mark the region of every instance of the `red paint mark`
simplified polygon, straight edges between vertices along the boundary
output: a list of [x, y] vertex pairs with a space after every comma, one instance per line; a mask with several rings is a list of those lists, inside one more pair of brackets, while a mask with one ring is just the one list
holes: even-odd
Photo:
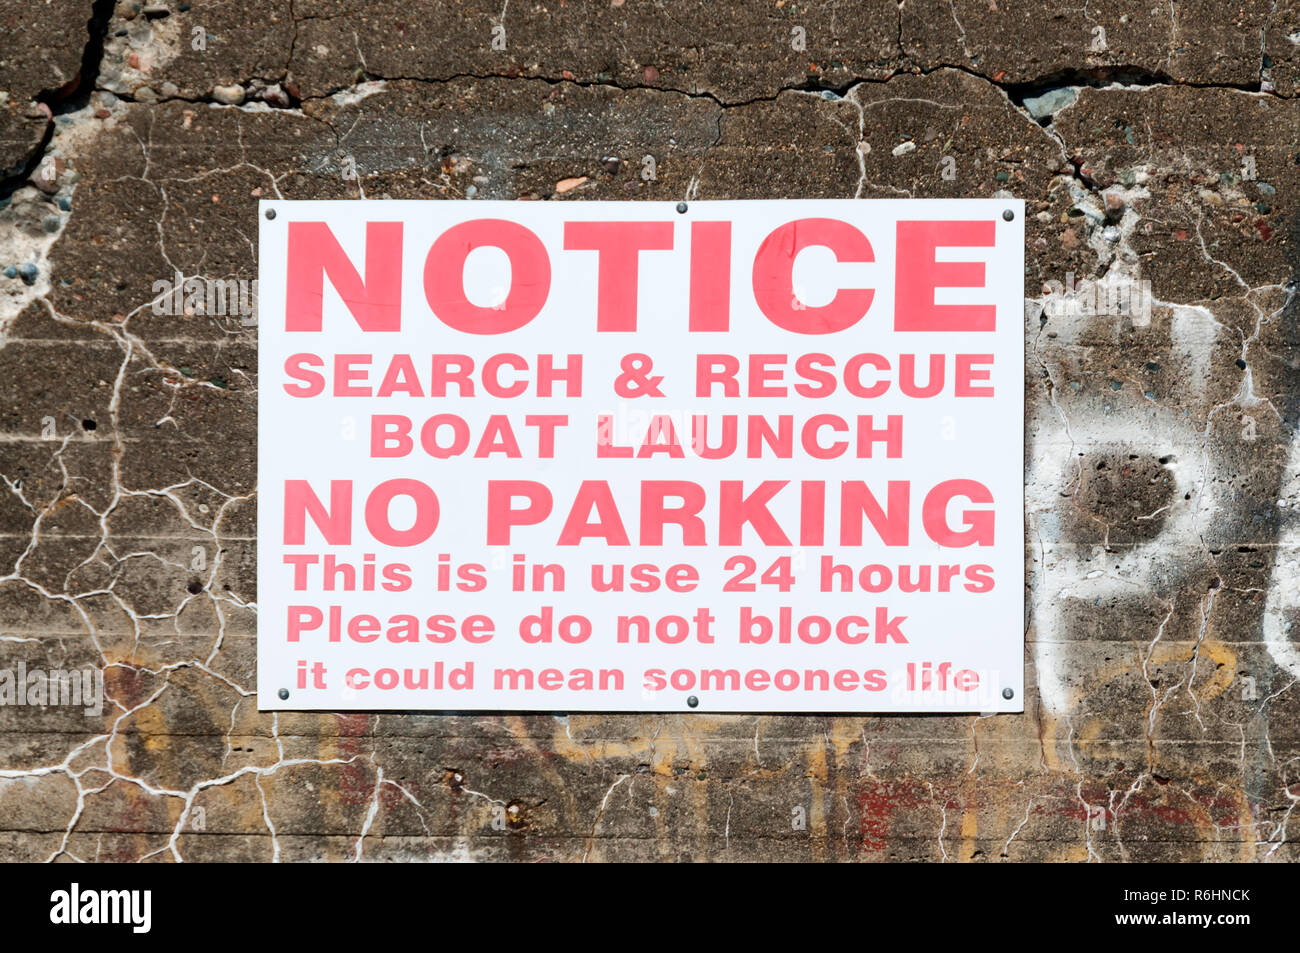
[[368, 760], [365, 755], [362, 738], [369, 725], [369, 717], [364, 714], [339, 714], [334, 716], [338, 733], [337, 757], [348, 762], [340, 766], [338, 791], [341, 799], [345, 804], [354, 805], [369, 804], [374, 792], [374, 782]]
[[128, 709], [136, 708], [145, 698], [144, 677], [140, 670], [123, 665], [114, 665], [105, 667], [105, 695]]
[[890, 832], [892, 815], [896, 809], [906, 811], [931, 802], [929, 791], [920, 782], [909, 781], [900, 783], [882, 781], [870, 778], [863, 778], [858, 782], [857, 800], [860, 816], [861, 849], [865, 851], [880, 851], [885, 848]]

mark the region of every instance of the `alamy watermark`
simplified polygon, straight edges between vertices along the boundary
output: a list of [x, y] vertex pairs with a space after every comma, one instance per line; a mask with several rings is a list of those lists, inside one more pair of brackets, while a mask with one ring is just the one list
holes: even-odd
[[1065, 284], [1054, 280], [1043, 283], [1044, 296], [1043, 313], [1046, 317], [1086, 317], [1105, 316], [1128, 317], [1136, 327], [1150, 324], [1153, 301], [1150, 281], [1137, 276], [1109, 275], [1099, 280], [1085, 278], [1077, 282], [1073, 272], [1067, 272]]
[[94, 668], [63, 670], [28, 669], [25, 662], [19, 662], [16, 668], [0, 669], [0, 706], [22, 706], [39, 707], [62, 706], [81, 707], [86, 716], [99, 716], [104, 710], [104, 674], [102, 669]]
[[154, 295], [151, 307], [154, 314], [162, 316], [227, 316], [240, 318], [241, 325], [257, 326], [258, 279], [213, 279], [198, 277], [184, 278], [178, 271], [173, 278], [154, 281], [152, 288]]
[[54, 925], [128, 925], [134, 934], [150, 933], [151, 925], [152, 890], [147, 889], [85, 889], [77, 882], [72, 882], [67, 890], [57, 890], [51, 893], [49, 919]]

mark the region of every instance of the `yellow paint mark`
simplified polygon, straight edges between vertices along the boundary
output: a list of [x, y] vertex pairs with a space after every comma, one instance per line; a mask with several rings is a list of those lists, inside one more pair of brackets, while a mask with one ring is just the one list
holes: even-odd
[[1058, 772], [1064, 772], [1070, 770], [1063, 762], [1057, 750], [1057, 744], [1058, 728], [1060, 723], [1058, 719], [1044, 710], [1041, 714], [1041, 736], [1040, 741], [1043, 761], [1049, 771]]
[[135, 717], [136, 728], [141, 736], [146, 750], [152, 753], [156, 753], [166, 750], [169, 740], [167, 730], [166, 720], [156, 705], [150, 705], [138, 711]]
[[1093, 716], [1085, 719], [1083, 723], [1076, 732], [1075, 743], [1081, 752], [1088, 752], [1091, 746], [1099, 740], [1100, 736], [1106, 725], [1105, 721], [1098, 717]]
[[815, 860], [824, 861], [826, 857], [826, 844], [827, 832], [824, 799], [825, 793], [822, 781], [827, 775], [826, 749], [823, 740], [819, 737], [808, 745], [806, 753], [807, 757], [807, 773], [810, 789], [810, 801], [808, 811], [808, 824], [810, 841]]
[[[1229, 645], [1218, 641], [1207, 639], [1200, 646], [1198, 662], [1196, 670], [1196, 684], [1192, 686], [1197, 697], [1203, 700], [1216, 697], [1229, 688], [1237, 671], [1236, 654]], [[1206, 681], [1202, 682], [1203, 673], [1212, 672]], [[1209, 663], [1213, 663], [1213, 669]]]
[[[697, 847], [706, 862], [712, 859], [708, 834], [709, 822], [711, 780], [707, 780], [708, 759], [706, 749], [700, 744], [696, 729], [705, 736], [718, 731], [719, 719], [700, 719], [713, 724], [703, 724], [693, 719], [685, 723], [689, 730], [683, 732], [683, 742], [691, 768], [689, 778], [694, 807]], [[706, 780], [700, 780], [699, 775], [704, 771]]]
[[960, 831], [961, 843], [959, 862], [969, 862], [976, 848], [976, 839], [978, 832], [978, 816], [975, 810], [966, 810], [962, 815]]
[[1251, 810], [1250, 801], [1244, 790], [1234, 791], [1238, 805], [1238, 827], [1243, 836], [1239, 844], [1238, 862], [1249, 862], [1255, 860], [1257, 841], [1257, 832]]

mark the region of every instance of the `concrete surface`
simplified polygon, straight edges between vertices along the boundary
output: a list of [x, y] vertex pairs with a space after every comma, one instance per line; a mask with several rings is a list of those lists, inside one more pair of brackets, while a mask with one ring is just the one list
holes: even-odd
[[[1300, 604], [1300, 369], [1295, 299], [1300, 153], [1300, 3], [1187, 0], [1140, 9], [1112, 0], [1059, 10], [1023, 0], [820, 2], [365, 3], [360, 13], [335, 0], [0, 3], [0, 534], [0, 667], [102, 670], [111, 702], [100, 716], [70, 707], [0, 707], [0, 859], [1036, 860], [1296, 860], [1300, 826], [1300, 650], [1290, 629]], [[1001, 192], [1026, 199], [1028, 705], [1025, 716], [967, 717], [258, 715], [254, 701], [256, 327], [239, 315], [154, 315], [154, 283], [175, 276], [253, 280], [258, 197], [606, 199], [987, 196]], [[1081, 315], [1062, 308], [1060, 288], [1150, 284], [1150, 313]]]

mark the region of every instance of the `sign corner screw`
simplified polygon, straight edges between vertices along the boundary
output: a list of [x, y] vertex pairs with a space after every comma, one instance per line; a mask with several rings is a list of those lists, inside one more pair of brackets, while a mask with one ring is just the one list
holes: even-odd
[[267, 209], [265, 212], [265, 216], [268, 220], [272, 220], [276, 218], [276, 213], [274, 209]]
[[1007, 687], [1002, 690], [1002, 698], [1009, 700], [1013, 698], [1015, 693], [1013, 688]]
[[1010, 209], [1003, 210], [1002, 216], [1004, 220], [1009, 222], [1013, 220], [1015, 216], [1014, 211]]

